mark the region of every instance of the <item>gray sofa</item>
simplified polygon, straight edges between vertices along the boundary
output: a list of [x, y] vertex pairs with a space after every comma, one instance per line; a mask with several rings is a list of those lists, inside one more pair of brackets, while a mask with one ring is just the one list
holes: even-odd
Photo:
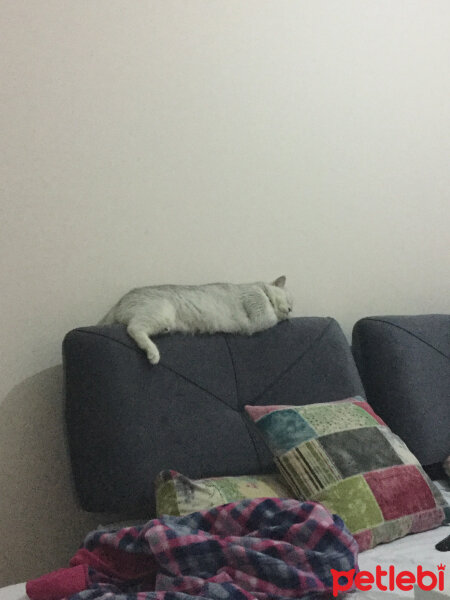
[[252, 474], [275, 471], [271, 456], [244, 411], [244, 404], [306, 404], [366, 395], [373, 407], [416, 453], [424, 465], [440, 462], [449, 452], [450, 398], [449, 334], [438, 335], [446, 328], [450, 332], [450, 316], [366, 318], [356, 324], [353, 340], [356, 364], [349, 345], [337, 322], [330, 318], [294, 318], [251, 337], [230, 335], [196, 336], [173, 335], [159, 337], [158, 342], [162, 358], [158, 365], [152, 367], [122, 326], [84, 327], [70, 331], [63, 343], [65, 382], [65, 416], [74, 481], [82, 507], [89, 511], [129, 512], [143, 510], [147, 515], [154, 512], [154, 479], [162, 469], [175, 469], [193, 478], [226, 475]]
[[450, 315], [423, 315], [419, 316], [400, 316], [368, 317], [357, 322], [353, 330], [353, 351], [368, 399], [376, 411], [407, 444], [423, 465], [427, 465], [433, 475], [439, 475], [439, 466], [450, 453]]

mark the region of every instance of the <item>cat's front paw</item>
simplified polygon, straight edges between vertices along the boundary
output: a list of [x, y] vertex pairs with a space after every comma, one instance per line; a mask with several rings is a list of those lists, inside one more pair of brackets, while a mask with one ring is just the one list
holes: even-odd
[[154, 365], [158, 364], [160, 360], [160, 355], [158, 351], [153, 351], [153, 350], [147, 352], [147, 356], [150, 363]]

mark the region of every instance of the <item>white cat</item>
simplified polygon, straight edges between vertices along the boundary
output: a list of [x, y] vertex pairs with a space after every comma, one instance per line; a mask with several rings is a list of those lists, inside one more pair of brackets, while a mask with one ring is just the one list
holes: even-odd
[[215, 283], [195, 286], [170, 285], [152, 286], [135, 289], [123, 296], [101, 321], [99, 325], [119, 323], [127, 325], [127, 332], [146, 353], [151, 364], [158, 364], [160, 357], [158, 349], [149, 336], [172, 332], [193, 333], [215, 333], [220, 332], [250, 335], [273, 326], [282, 320], [287, 319], [292, 309], [292, 297], [285, 288], [286, 277], [282, 275], [272, 283], [259, 282], [248, 284]]

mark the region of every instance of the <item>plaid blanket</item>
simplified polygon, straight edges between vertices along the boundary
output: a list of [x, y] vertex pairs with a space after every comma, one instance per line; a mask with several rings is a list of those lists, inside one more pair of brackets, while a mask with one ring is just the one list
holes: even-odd
[[289, 499], [254, 499], [224, 505], [214, 509], [193, 513], [184, 517], [168, 517], [152, 520], [142, 527], [131, 527], [112, 532], [94, 531], [87, 536], [83, 545], [71, 561], [71, 567], [27, 583], [27, 592], [32, 600], [54, 600], [70, 595], [73, 600], [192, 600], [196, 598], [220, 600], [271, 600], [294, 598], [332, 591], [331, 569], [345, 571], [357, 567], [357, 545], [339, 517], [331, 514], [320, 504]]

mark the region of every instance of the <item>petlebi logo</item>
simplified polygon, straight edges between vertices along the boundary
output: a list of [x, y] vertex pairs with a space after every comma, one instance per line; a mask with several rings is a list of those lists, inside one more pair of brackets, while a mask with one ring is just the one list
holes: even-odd
[[368, 571], [359, 571], [357, 574], [355, 568], [348, 571], [338, 571], [331, 568], [331, 572], [333, 579], [333, 594], [335, 597], [341, 592], [345, 592], [355, 587], [361, 591], [368, 591], [372, 590], [374, 586], [379, 590], [384, 591], [388, 590], [393, 591], [396, 589], [403, 591], [408, 591], [413, 589], [414, 584], [417, 584], [420, 589], [426, 591], [430, 591], [437, 588], [440, 592], [444, 590], [444, 576], [446, 565], [440, 563], [437, 567], [437, 572], [426, 570], [419, 564], [415, 573], [411, 571], [402, 571], [396, 572], [395, 567], [391, 564], [384, 570], [380, 565], [376, 565], [375, 574]]

